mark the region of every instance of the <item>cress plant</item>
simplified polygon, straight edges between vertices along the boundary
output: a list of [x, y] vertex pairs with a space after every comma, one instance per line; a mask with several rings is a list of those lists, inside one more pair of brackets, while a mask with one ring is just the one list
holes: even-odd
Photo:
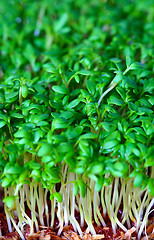
[[[23, 234], [25, 224], [29, 224], [31, 235], [35, 228], [39, 232], [39, 224], [53, 227], [56, 216], [59, 221], [58, 234], [62, 233], [63, 227], [72, 224], [75, 231], [82, 235], [81, 227], [86, 223], [91, 233], [95, 235], [95, 229], [92, 223], [93, 219], [98, 226], [106, 226], [105, 217], [109, 216], [114, 234], [119, 226], [125, 232], [135, 224], [139, 239], [148, 224], [148, 216], [152, 210], [154, 202], [154, 115], [153, 111], [154, 99], [154, 84], [152, 73], [153, 60], [152, 43], [153, 28], [152, 17], [152, 1], [103, 1], [99, 0], [81, 1], [66, 0], [61, 2], [48, 0], [40, 1], [1, 1], [0, 12], [0, 143], [0, 179], [1, 185], [4, 190], [4, 208], [10, 233], [14, 228], [19, 234], [21, 239], [25, 239]], [[75, 217], [75, 210], [80, 213], [79, 223]], [[30, 217], [26, 211], [27, 207], [32, 212]], [[13, 218], [18, 216], [18, 224]], [[118, 214], [120, 209], [122, 212], [120, 218]], [[48, 204], [50, 197], [51, 209]]]

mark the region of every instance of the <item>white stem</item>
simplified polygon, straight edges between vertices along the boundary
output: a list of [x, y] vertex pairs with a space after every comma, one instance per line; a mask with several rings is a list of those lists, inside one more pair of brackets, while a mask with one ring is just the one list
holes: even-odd
[[58, 201], [58, 208], [57, 215], [59, 222], [59, 227], [60, 227], [57, 234], [59, 236], [61, 233], [63, 229], [64, 223], [63, 208], [63, 203], [59, 203]]
[[21, 239], [24, 240], [25, 240], [25, 239], [22, 233], [16, 224], [12, 216], [10, 214], [10, 218], [12, 222], [14, 227], [20, 236]]
[[143, 219], [140, 229], [138, 233], [138, 239], [140, 239], [140, 238], [145, 226], [146, 226], [149, 213], [151, 208], [153, 207], [154, 203], [154, 198], [153, 198], [150, 203], [144, 215], [144, 219]]
[[45, 189], [44, 194], [44, 205], [45, 213], [47, 221], [47, 226], [49, 226], [49, 211], [48, 207], [47, 200], [48, 189]]
[[103, 210], [103, 215], [106, 216], [107, 209], [105, 203], [104, 199], [105, 193], [104, 194], [105, 190], [105, 187], [102, 187], [101, 192], [101, 203]]

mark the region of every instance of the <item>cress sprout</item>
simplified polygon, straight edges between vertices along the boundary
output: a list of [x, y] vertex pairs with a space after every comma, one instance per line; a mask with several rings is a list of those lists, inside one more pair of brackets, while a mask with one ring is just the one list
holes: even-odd
[[[154, 88], [152, 76], [152, 26], [151, 21], [152, 13], [150, 0], [140, 6], [140, 1], [88, 1], [64, 1], [60, 3], [55, 2], [52, 7], [49, 1], [45, 0], [34, 3], [23, 1], [10, 1], [7, 6], [3, 0], [0, 13], [9, 12], [4, 16], [0, 15], [0, 19], [3, 23], [0, 27], [1, 36], [0, 43], [0, 59], [1, 63], [0, 72], [0, 183], [4, 193], [3, 203], [9, 231], [17, 230], [20, 238], [24, 240], [24, 226], [28, 225], [31, 233], [39, 231], [39, 226], [55, 227], [55, 220], [58, 220], [58, 236], [62, 233], [63, 227], [72, 224], [75, 231], [82, 235], [82, 228], [85, 224], [91, 234], [96, 234], [95, 225], [106, 227], [106, 217], [109, 218], [114, 234], [119, 227], [125, 232], [134, 225], [139, 239], [148, 223], [148, 216], [153, 209], [154, 183], [154, 120], [153, 107], [154, 101], [153, 92]], [[145, 34], [145, 29], [149, 31], [149, 35]], [[76, 211], [81, 218], [76, 218]], [[4, 234], [1, 228], [0, 235]], [[7, 10], [12, 7], [12, 12]]]

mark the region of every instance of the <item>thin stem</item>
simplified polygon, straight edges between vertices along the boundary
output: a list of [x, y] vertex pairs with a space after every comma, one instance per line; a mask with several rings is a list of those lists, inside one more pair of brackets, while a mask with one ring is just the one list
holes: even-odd
[[67, 88], [67, 83], [65, 79], [61, 73], [60, 75], [64, 82]]
[[44, 196], [44, 203], [45, 213], [47, 221], [47, 226], [49, 226], [49, 211], [48, 207], [47, 200], [48, 189], [45, 189]]
[[6, 124], [8, 125], [9, 132], [12, 140], [13, 140], [13, 136], [11, 128], [10, 123]]
[[101, 96], [98, 102], [98, 108], [100, 104], [105, 95], [113, 89], [114, 89], [117, 84], [118, 86], [118, 83], [122, 80], [118, 81], [117, 83], [113, 83]]
[[76, 73], [72, 75], [69, 79], [66, 86], [68, 87], [71, 81], [77, 73]]
[[145, 226], [146, 226], [149, 213], [154, 204], [154, 198], [153, 198], [150, 203], [144, 215], [144, 216], [140, 229], [138, 233], [138, 239], [140, 239], [140, 238]]

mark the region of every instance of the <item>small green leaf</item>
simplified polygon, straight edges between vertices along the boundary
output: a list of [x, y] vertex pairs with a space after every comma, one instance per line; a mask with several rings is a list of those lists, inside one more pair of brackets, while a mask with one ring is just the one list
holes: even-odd
[[79, 139], [79, 140], [84, 139], [93, 139], [98, 137], [98, 135], [94, 133], [87, 133], [82, 135], [81, 135]]
[[96, 165], [92, 165], [89, 171], [91, 174], [99, 174], [103, 171], [103, 167], [104, 168], [102, 164], [94, 164]]
[[49, 153], [50, 153], [51, 149], [52, 151], [52, 146], [50, 144], [46, 143], [44, 143], [44, 145], [43, 143], [38, 151], [38, 153], [37, 153], [39, 157], [46, 155]]
[[30, 161], [29, 163], [29, 167], [35, 170], [42, 168], [41, 167], [40, 163], [38, 163], [34, 161]]
[[2, 180], [2, 187], [6, 187], [12, 182], [12, 178], [8, 177], [10, 178], [7, 177], [4, 177]]
[[17, 174], [21, 173], [22, 169], [20, 166], [11, 166], [8, 170], [7, 168], [7, 173], [10, 174]]
[[80, 79], [78, 75], [75, 75], [74, 77], [76, 82], [79, 83], [80, 81]]
[[53, 118], [52, 125], [52, 130], [59, 129], [67, 128], [68, 126], [68, 125], [65, 119], [63, 118], [55, 118], [54, 120]]
[[56, 92], [62, 94], [67, 94], [68, 91], [66, 87], [63, 87], [55, 85], [51, 88]]
[[0, 121], [0, 128], [1, 128], [7, 124], [5, 121]]
[[133, 182], [134, 186], [135, 187], [140, 187], [142, 184], [144, 177], [145, 176], [141, 173], [138, 173], [134, 180], [134, 184]]
[[79, 181], [78, 184], [80, 191], [81, 196], [84, 198], [86, 194], [86, 186], [84, 182], [83, 181]]
[[62, 143], [58, 146], [58, 150], [63, 153], [71, 152], [74, 151], [72, 144], [65, 142], [63, 143]]
[[67, 108], [70, 109], [76, 107], [80, 102], [80, 100], [78, 99], [76, 99], [74, 100], [68, 104]]
[[109, 149], [115, 147], [119, 142], [116, 140], [111, 140], [109, 141], [105, 143], [104, 142], [103, 148], [105, 149]]
[[7, 99], [11, 99], [17, 96], [18, 94], [18, 92], [11, 92], [13, 93], [9, 93], [5, 94], [5, 98]]
[[21, 114], [17, 113], [14, 113], [10, 115], [13, 116], [11, 117], [22, 119], [20, 118], [24, 118], [25, 117]]
[[102, 188], [104, 180], [102, 176], [100, 177], [99, 177], [95, 185], [95, 190], [99, 192]]
[[14, 207], [15, 202], [14, 202], [17, 197], [18, 199], [18, 196], [6, 196], [3, 200], [4, 203], [6, 203], [7, 207], [11, 209]]
[[96, 86], [94, 83], [95, 82], [93, 82], [89, 80], [89, 81], [86, 82], [86, 85], [88, 90], [91, 95], [94, 95], [95, 94]]
[[85, 69], [81, 70], [77, 73], [79, 74], [84, 75], [91, 75], [93, 73], [91, 71], [87, 70], [83, 70]]
[[134, 103], [130, 102], [129, 101], [128, 106], [130, 110], [135, 112], [139, 109], [137, 107]]
[[28, 94], [28, 89], [27, 85], [22, 85], [21, 88], [21, 94], [23, 98], [26, 98]]
[[72, 139], [77, 137], [82, 133], [83, 129], [83, 127], [82, 126], [78, 126], [76, 127], [70, 131], [67, 135], [69, 139]]
[[54, 194], [53, 192], [53, 195], [57, 201], [61, 203], [63, 201], [63, 197], [62, 196], [59, 192], [55, 192]]
[[110, 124], [107, 122], [103, 122], [101, 123], [100, 123], [104, 129], [105, 131], [110, 132]]
[[114, 104], [120, 106], [122, 106], [124, 104], [123, 100], [120, 99], [114, 96], [111, 96], [108, 100], [109, 105], [110, 104]]
[[131, 64], [132, 62], [130, 56], [126, 56], [126, 63], [127, 69]]
[[79, 191], [79, 187], [77, 182], [75, 182], [73, 188], [73, 193], [75, 197], [77, 195]]
[[63, 28], [66, 23], [68, 19], [68, 14], [67, 13], [63, 13], [57, 21], [55, 21], [54, 26], [54, 31], [56, 32], [60, 32], [62, 28]]
[[148, 189], [151, 196], [154, 197], [154, 179], [152, 178], [150, 178], [148, 182]]

